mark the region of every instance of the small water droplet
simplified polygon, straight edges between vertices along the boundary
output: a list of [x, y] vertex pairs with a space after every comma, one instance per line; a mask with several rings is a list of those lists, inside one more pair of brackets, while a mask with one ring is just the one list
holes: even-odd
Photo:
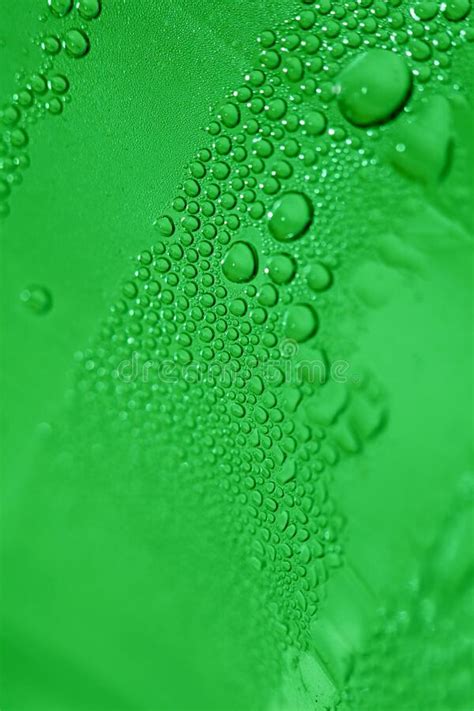
[[20, 297], [21, 302], [33, 313], [39, 315], [45, 315], [52, 309], [52, 297], [50, 291], [45, 287], [38, 285], [32, 285], [21, 292]]
[[412, 81], [410, 71], [403, 57], [391, 51], [382, 49], [372, 49], [363, 54], [357, 55], [341, 73], [335, 89], [342, 114], [351, 124], [364, 127], [384, 123], [394, 117], [404, 106], [410, 93]]

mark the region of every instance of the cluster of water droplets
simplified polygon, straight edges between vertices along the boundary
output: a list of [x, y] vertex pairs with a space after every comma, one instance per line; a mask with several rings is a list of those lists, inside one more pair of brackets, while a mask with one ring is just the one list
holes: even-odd
[[372, 376], [338, 379], [332, 372], [331, 335], [323, 337], [327, 295], [337, 284], [337, 269], [347, 247], [332, 229], [348, 191], [366, 168], [378, 162], [377, 141], [396, 116], [421, 102], [427, 85], [446, 82], [452, 46], [473, 38], [464, 21], [469, 9], [460, 3], [439, 7], [432, 2], [411, 6], [397, 2], [332, 3], [327, 0], [307, 7], [294, 19], [261, 34], [259, 63], [220, 107], [208, 127], [209, 141], [194, 155], [171, 206], [156, 221], [154, 243], [138, 257], [136, 268], [105, 324], [97, 347], [80, 355], [86, 367], [78, 386], [88, 403], [110, 397], [107, 418], [117, 417], [125, 431], [176, 448], [177, 470], [219, 517], [260, 575], [275, 622], [276, 648], [306, 644], [310, 621], [317, 611], [322, 584], [342, 560], [342, 520], [330, 498], [331, 467], [343, 456], [358, 452], [385, 422], [384, 395]]
[[70, 98], [70, 80], [68, 76], [68, 60], [81, 59], [89, 53], [90, 47], [89, 29], [91, 21], [99, 17], [102, 9], [101, 0], [48, 0], [47, 9], [39, 18], [46, 28], [33, 41], [40, 51], [40, 55], [37, 71], [27, 76], [21, 71], [16, 77], [16, 88], [11, 98], [0, 107], [0, 218], [9, 215], [9, 198], [13, 188], [23, 182], [23, 172], [30, 166], [29, 145], [32, 128], [37, 121], [49, 116], [60, 116]]
[[[140, 254], [92, 348], [78, 354], [81, 364], [75, 395], [75, 412], [83, 412], [94, 430], [97, 424], [121, 432], [131, 448], [140, 440], [137, 462], [165, 448], [173, 452], [177, 475], [229, 533], [225, 541], [243, 551], [242, 564], [252, 567], [274, 623], [274, 648], [305, 647], [327, 576], [343, 562], [343, 521], [331, 497], [331, 470], [340, 458], [358, 453], [385, 425], [386, 407], [383, 391], [371, 374], [337, 372], [329, 304], [338, 287], [339, 271], [349, 247], [334, 227], [353, 188], [380, 159], [379, 144], [405, 116], [413, 119], [396, 130], [390, 160], [403, 174], [422, 182], [445, 171], [449, 131], [442, 129], [435, 153], [429, 148], [420, 154], [416, 137], [420, 122], [432, 128], [446, 125], [450, 105], [442, 90], [449, 76], [452, 49], [474, 38], [466, 20], [471, 7], [467, 0], [417, 2], [306, 2], [297, 17], [261, 34], [259, 62], [217, 110], [207, 129], [208, 139], [189, 164], [172, 204], [157, 218], [149, 235], [150, 247]], [[28, 161], [28, 125], [47, 113], [61, 113], [69, 85], [67, 76], [52, 71], [57, 54], [81, 59], [89, 50], [88, 23], [101, 13], [99, 3], [49, 0], [50, 17], [62, 25], [39, 40], [47, 61], [2, 110], [3, 131], [0, 194], [5, 214], [9, 190]], [[38, 313], [44, 312], [46, 300], [34, 286], [21, 297]], [[358, 249], [356, 234], [349, 250]]]

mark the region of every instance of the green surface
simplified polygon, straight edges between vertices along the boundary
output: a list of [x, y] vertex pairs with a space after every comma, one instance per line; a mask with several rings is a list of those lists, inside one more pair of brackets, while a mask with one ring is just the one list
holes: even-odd
[[39, 1], [0, 0], [0, 119], [0, 234], [2, 249], [1, 709], [16, 711], [470, 711], [473, 703], [473, 566], [472, 375], [473, 209], [472, 27], [468, 0], [445, 3], [219, 2]]

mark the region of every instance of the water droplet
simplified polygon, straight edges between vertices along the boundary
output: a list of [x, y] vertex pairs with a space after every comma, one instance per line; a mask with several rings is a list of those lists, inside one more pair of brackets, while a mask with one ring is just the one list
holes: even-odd
[[155, 224], [162, 235], [168, 237], [172, 235], [175, 231], [175, 227], [172, 219], [168, 215], [164, 215], [157, 220]]
[[52, 296], [48, 289], [39, 285], [32, 285], [24, 290], [20, 295], [20, 298], [23, 304], [32, 312], [38, 315], [44, 315], [50, 311], [52, 307]]
[[274, 255], [269, 261], [266, 271], [273, 282], [280, 285], [287, 284], [292, 280], [296, 272], [296, 264], [293, 258], [287, 254], [283, 253]]
[[318, 325], [318, 317], [313, 307], [308, 304], [294, 304], [288, 308], [285, 318], [284, 326], [286, 337], [300, 343], [306, 341], [317, 333]]
[[306, 232], [310, 225], [313, 218], [313, 208], [312, 204], [304, 194], [295, 191], [291, 191], [284, 194], [275, 202], [271, 210], [268, 214], [268, 221], [270, 233], [276, 240], [284, 242], [293, 240], [299, 238]]
[[68, 79], [64, 76], [58, 74], [50, 78], [48, 83], [51, 90], [55, 93], [60, 94], [66, 94], [69, 88], [69, 83]]
[[22, 148], [28, 144], [28, 135], [24, 129], [20, 128], [16, 128], [11, 132], [10, 136], [10, 140], [12, 145], [18, 148]]
[[372, 49], [358, 56], [342, 71], [335, 89], [341, 111], [347, 120], [357, 126], [370, 126], [386, 122], [395, 116], [405, 105], [411, 90], [411, 75], [404, 58], [400, 55], [388, 50], [378, 49]]
[[60, 99], [56, 97], [52, 97], [47, 103], [46, 101], [45, 107], [51, 114], [55, 115], [59, 115], [63, 110], [63, 105]]
[[10, 186], [8, 182], [4, 179], [0, 177], [0, 200], [5, 199], [9, 196], [10, 192]]
[[70, 29], [65, 35], [63, 44], [68, 54], [75, 58], [82, 58], [87, 54], [90, 48], [90, 43], [87, 35], [82, 30], [76, 29]]
[[437, 2], [435, 2], [432, 0], [425, 0], [414, 6], [413, 11], [414, 15], [421, 20], [426, 21], [432, 20], [438, 12], [439, 7]]
[[238, 241], [233, 243], [230, 247], [221, 263], [224, 275], [232, 282], [243, 283], [252, 280], [256, 273], [258, 268], [258, 260], [256, 252], [248, 242]]
[[332, 284], [332, 277], [331, 273], [326, 266], [320, 263], [316, 263], [310, 267], [307, 275], [307, 279], [309, 287], [316, 292], [325, 290]]
[[51, 55], [55, 55], [59, 53], [61, 49], [61, 45], [60, 41], [56, 36], [51, 35], [44, 38], [41, 43], [41, 47], [46, 53]]
[[287, 109], [287, 104], [285, 100], [280, 98], [275, 98], [268, 102], [267, 115], [270, 120], [275, 121], [283, 118], [286, 113]]
[[271, 284], [264, 284], [260, 289], [257, 296], [258, 302], [263, 306], [274, 306], [278, 301], [278, 292], [276, 288]]
[[73, 0], [48, 0], [48, 5], [50, 9], [51, 13], [58, 17], [63, 17], [67, 15], [71, 11], [73, 4]]
[[132, 281], [128, 281], [130, 282], [125, 283], [122, 290], [123, 294], [126, 298], [132, 299], [136, 297], [138, 292], [137, 288], [134, 282]]
[[101, 4], [100, 0], [77, 0], [76, 7], [81, 17], [88, 20], [94, 19], [98, 17], [101, 11]]
[[230, 303], [229, 308], [230, 313], [238, 317], [245, 315], [247, 308], [247, 304], [243, 299], [237, 298]]
[[448, 0], [446, 3], [442, 3], [441, 7], [443, 14], [449, 21], [456, 22], [460, 21], [467, 17], [469, 13], [471, 8], [471, 4], [470, 0]]
[[240, 120], [240, 112], [239, 108], [236, 104], [229, 102], [224, 105], [221, 110], [219, 117], [223, 124], [228, 128], [234, 128], [239, 124]]
[[46, 94], [48, 87], [47, 81], [45, 77], [41, 74], [36, 74], [32, 76], [30, 81], [28, 85], [34, 93], [41, 95]]
[[439, 180], [445, 175], [449, 164], [450, 150], [452, 143], [452, 129], [451, 110], [448, 100], [442, 96], [431, 96], [415, 116], [399, 127], [396, 134], [396, 144], [390, 155], [390, 159], [396, 168], [409, 177], [426, 184]]
[[327, 123], [326, 118], [324, 114], [318, 111], [311, 111], [306, 115], [304, 120], [307, 133], [311, 136], [321, 135], [325, 130]]
[[0, 116], [4, 124], [8, 126], [12, 126], [18, 123], [21, 117], [21, 113], [19, 109], [15, 106], [11, 105], [6, 107], [0, 112]]

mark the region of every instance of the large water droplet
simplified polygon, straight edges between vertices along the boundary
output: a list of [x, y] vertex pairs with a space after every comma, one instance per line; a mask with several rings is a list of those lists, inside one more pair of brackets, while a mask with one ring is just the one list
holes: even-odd
[[256, 273], [258, 268], [258, 260], [256, 252], [248, 242], [238, 241], [232, 244], [221, 263], [224, 275], [232, 282], [241, 283], [247, 282], [252, 280]]
[[457, 22], [463, 20], [469, 13], [471, 8], [471, 4], [470, 0], [447, 0], [447, 2], [442, 3], [441, 8], [445, 17], [449, 20], [453, 22]]
[[426, 184], [439, 180], [446, 174], [449, 164], [453, 135], [452, 131], [451, 110], [448, 100], [442, 96], [432, 96], [424, 104], [414, 118], [400, 126], [396, 134], [396, 143], [391, 153], [391, 160], [394, 165], [407, 176]]
[[403, 56], [388, 50], [372, 49], [367, 52], [358, 56], [341, 72], [338, 83], [335, 88], [338, 98], [339, 107], [346, 119], [356, 126], [370, 126], [386, 122], [397, 114], [404, 106], [410, 93], [411, 85], [411, 75]]
[[299, 238], [306, 232], [310, 225], [313, 218], [313, 208], [312, 204], [304, 194], [295, 191], [291, 191], [282, 195], [274, 204], [272, 210], [268, 213], [269, 229], [272, 235], [276, 240], [284, 242], [293, 240]]

